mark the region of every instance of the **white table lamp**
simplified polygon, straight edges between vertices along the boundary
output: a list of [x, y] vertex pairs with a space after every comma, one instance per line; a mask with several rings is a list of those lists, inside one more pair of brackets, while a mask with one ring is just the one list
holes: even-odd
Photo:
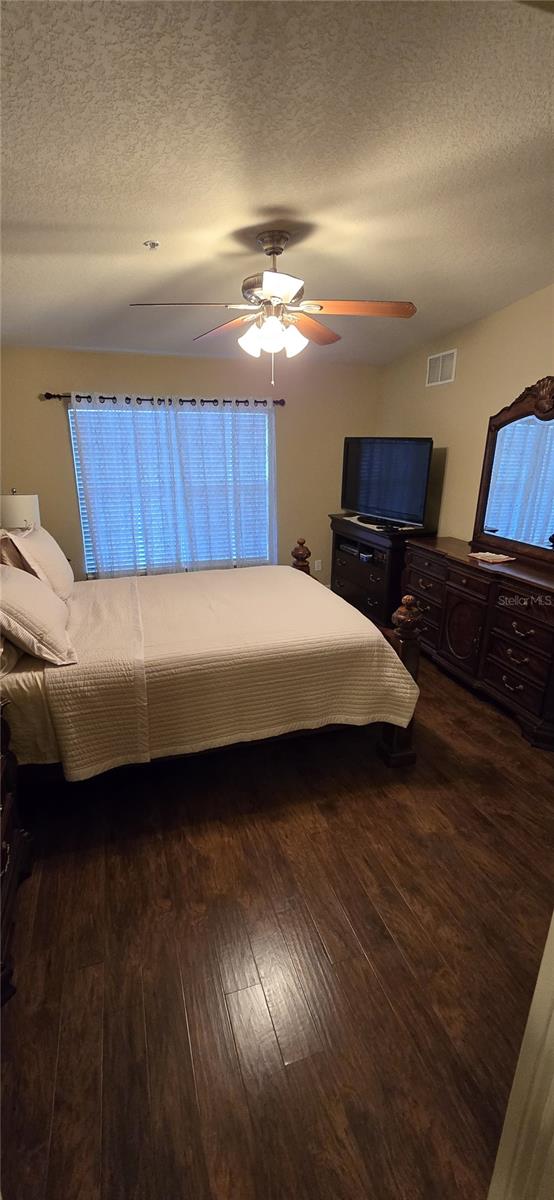
[[1, 496], [1, 512], [0, 519], [2, 527], [6, 529], [30, 529], [36, 526], [40, 526], [40, 519], [39, 500], [37, 495], [22, 495], [12, 492], [12, 494]]

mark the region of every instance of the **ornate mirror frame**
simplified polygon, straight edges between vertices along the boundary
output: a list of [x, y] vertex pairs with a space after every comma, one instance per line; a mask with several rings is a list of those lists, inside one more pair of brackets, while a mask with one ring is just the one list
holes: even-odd
[[506, 539], [483, 531], [498, 431], [505, 426], [519, 420], [523, 417], [533, 415], [543, 422], [554, 420], [554, 376], [547, 376], [528, 387], [510, 404], [491, 417], [489, 421], [474, 528], [471, 546], [473, 550], [490, 551], [517, 555], [540, 563], [549, 562], [554, 569], [554, 551], [527, 543]]

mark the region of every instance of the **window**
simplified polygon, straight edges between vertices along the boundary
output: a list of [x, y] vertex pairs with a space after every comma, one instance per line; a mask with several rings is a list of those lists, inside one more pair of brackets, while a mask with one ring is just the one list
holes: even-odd
[[100, 576], [264, 564], [276, 562], [276, 520], [273, 406], [232, 401], [202, 404], [172, 400], [146, 401], [136, 397], [73, 397], [68, 411], [87, 574]]
[[514, 540], [546, 548], [550, 546], [549, 538], [554, 532], [554, 422], [548, 424], [531, 415], [499, 428], [497, 436], [484, 527], [484, 531], [506, 539]]

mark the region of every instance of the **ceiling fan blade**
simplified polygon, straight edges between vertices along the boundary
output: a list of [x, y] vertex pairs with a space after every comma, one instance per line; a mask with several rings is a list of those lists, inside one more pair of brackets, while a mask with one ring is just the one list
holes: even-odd
[[131, 307], [161, 307], [170, 306], [168, 307], [181, 306], [208, 307], [212, 308], [217, 307], [229, 308], [233, 306], [223, 302], [212, 302], [208, 303], [204, 302], [135, 302], [128, 305]]
[[326, 300], [302, 301], [302, 304], [321, 306], [320, 312], [325, 315], [364, 316], [369, 317], [392, 317], [409, 318], [417, 312], [415, 305], [410, 301], [388, 301]]
[[262, 304], [256, 305], [250, 303], [243, 304], [228, 304], [224, 306], [229, 310], [242, 311], [257, 314], [262, 311]]
[[220, 333], [244, 326], [254, 320], [257, 314], [253, 313], [252, 315], [239, 317], [206, 331], [203, 333], [194, 337], [193, 340], [195, 341], [212, 335], [216, 335]]
[[340, 336], [326, 326], [305, 313], [299, 312], [295, 314], [294, 324], [301, 334], [302, 334], [311, 341], [321, 345], [327, 345], [340, 340]]

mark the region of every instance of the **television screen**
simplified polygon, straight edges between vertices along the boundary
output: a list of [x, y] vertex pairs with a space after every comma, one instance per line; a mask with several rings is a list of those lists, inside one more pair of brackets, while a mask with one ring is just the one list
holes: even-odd
[[371, 516], [393, 524], [423, 524], [433, 443], [432, 438], [345, 438], [341, 506], [364, 516]]

